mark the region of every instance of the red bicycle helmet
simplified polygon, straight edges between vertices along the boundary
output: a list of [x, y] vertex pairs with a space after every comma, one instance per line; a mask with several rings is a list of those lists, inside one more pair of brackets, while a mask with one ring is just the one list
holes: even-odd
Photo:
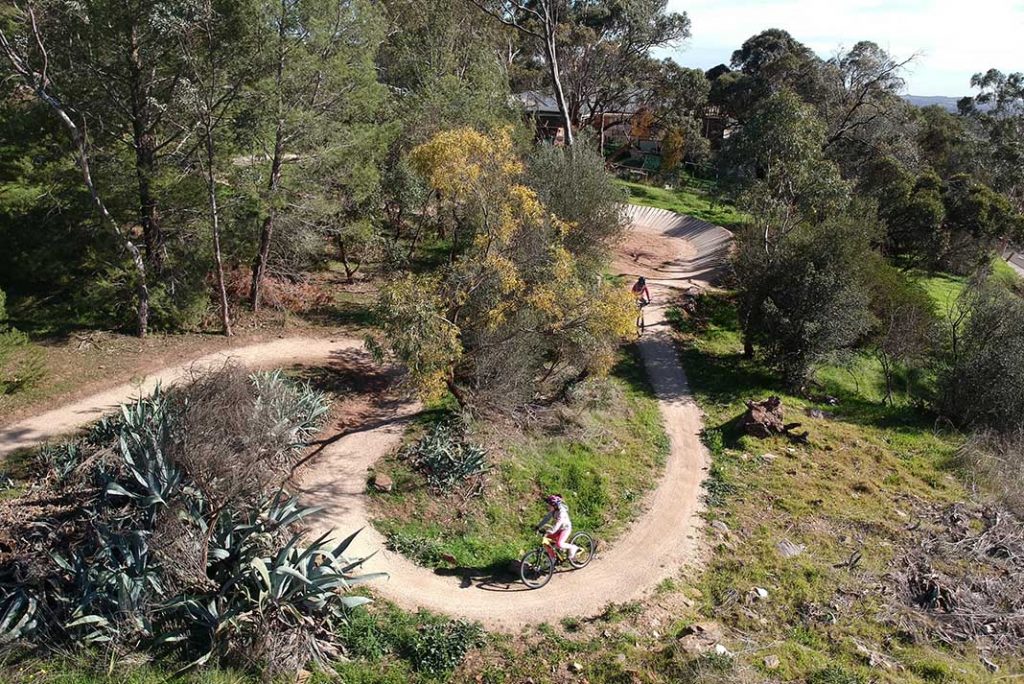
[[549, 494], [544, 497], [545, 502], [552, 506], [561, 506], [564, 502], [563, 498], [557, 494]]

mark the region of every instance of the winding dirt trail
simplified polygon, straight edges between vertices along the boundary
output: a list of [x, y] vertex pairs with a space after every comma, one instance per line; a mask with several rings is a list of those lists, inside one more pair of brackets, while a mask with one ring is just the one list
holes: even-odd
[[[712, 284], [726, 255], [731, 237], [726, 230], [663, 210], [628, 207], [634, 230], [616, 263], [623, 274], [647, 276], [654, 301], [646, 313], [647, 331], [639, 345], [658, 400], [671, 445], [662, 480], [645, 502], [644, 512], [610, 548], [600, 548], [594, 562], [583, 571], [558, 574], [545, 589], [534, 591], [465, 570], [447, 572], [425, 569], [384, 548], [384, 539], [367, 522], [365, 491], [368, 467], [399, 443], [408, 418], [417, 410], [412, 402], [388, 405], [387, 418], [332, 438], [298, 478], [304, 502], [324, 508], [312, 523], [315, 532], [334, 528], [341, 537], [364, 527], [350, 551], [354, 555], [377, 554], [365, 564], [365, 571], [390, 573], [390, 580], [375, 583], [374, 591], [408, 609], [424, 608], [479, 621], [489, 628], [510, 630], [567, 616], [597, 615], [609, 603], [637, 599], [696, 558], [699, 540], [700, 487], [709, 459], [699, 439], [701, 413], [692, 398], [663, 314], [681, 288]], [[337, 338], [289, 338], [213, 354], [151, 375], [139, 384], [124, 384], [83, 400], [0, 429], [0, 456], [75, 430], [110, 412], [118, 403], [150, 391], [158, 383], [171, 384], [195, 369], [223, 364], [227, 359], [262, 368], [351, 360], [364, 354], [360, 340]]]

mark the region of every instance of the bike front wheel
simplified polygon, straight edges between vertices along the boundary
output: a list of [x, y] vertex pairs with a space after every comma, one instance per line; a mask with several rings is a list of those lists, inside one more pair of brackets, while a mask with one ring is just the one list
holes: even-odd
[[554, 573], [555, 565], [554, 561], [541, 547], [526, 553], [520, 561], [520, 575], [524, 584], [531, 589], [541, 588], [548, 583]]
[[580, 548], [575, 557], [570, 559], [570, 563], [574, 569], [579, 569], [585, 567], [592, 561], [596, 546], [595, 542], [591, 536], [583, 531], [574, 535], [570, 540], [570, 543]]

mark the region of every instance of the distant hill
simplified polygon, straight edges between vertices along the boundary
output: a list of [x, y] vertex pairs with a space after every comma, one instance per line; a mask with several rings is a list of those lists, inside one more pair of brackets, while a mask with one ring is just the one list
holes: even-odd
[[957, 113], [957, 102], [961, 99], [957, 97], [939, 96], [923, 96], [905, 95], [904, 99], [913, 105], [920, 107], [924, 107], [937, 105], [953, 113]]

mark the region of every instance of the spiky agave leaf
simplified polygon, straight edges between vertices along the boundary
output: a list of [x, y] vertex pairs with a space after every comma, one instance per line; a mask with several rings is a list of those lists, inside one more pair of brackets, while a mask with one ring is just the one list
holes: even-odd
[[38, 603], [36, 599], [23, 590], [19, 589], [7, 593], [0, 589], [0, 646], [9, 644], [30, 637], [38, 628]]

